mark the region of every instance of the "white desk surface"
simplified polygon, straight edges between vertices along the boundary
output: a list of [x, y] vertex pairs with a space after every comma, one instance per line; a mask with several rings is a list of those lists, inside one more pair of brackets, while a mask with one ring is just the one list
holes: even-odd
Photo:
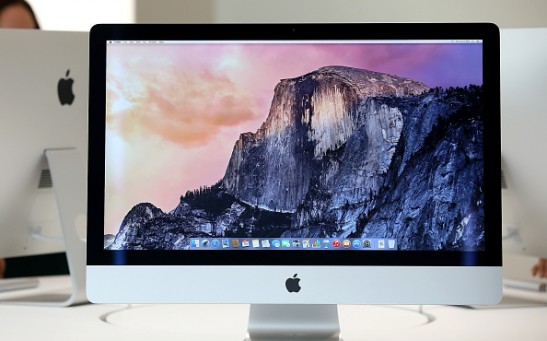
[[[108, 305], [90, 304], [66, 308], [12, 305], [0, 304], [0, 340], [153, 340], [235, 340], [242, 341], [245, 335], [249, 305], [140, 305], [129, 308], [125, 305]], [[520, 340], [547, 340], [547, 294], [512, 292], [508, 290], [508, 295], [518, 295], [545, 301], [545, 306], [478, 309], [444, 306], [424, 306], [424, 311], [436, 319], [427, 324], [427, 318], [417, 313], [418, 306], [339, 306], [339, 316], [344, 340]], [[45, 288], [61, 287], [68, 284], [68, 278], [63, 277], [42, 278], [41, 288], [32, 290], [28, 293], [38, 293]], [[3, 293], [0, 298], [5, 298], [13, 294]]]

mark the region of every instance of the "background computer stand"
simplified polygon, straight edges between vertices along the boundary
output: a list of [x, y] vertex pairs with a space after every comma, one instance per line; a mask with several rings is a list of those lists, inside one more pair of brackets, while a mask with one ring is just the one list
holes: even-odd
[[279, 340], [307, 340], [342, 341], [340, 334], [340, 327], [338, 317], [337, 305], [315, 305], [297, 304], [291, 305], [255, 304], [251, 304], [248, 329], [248, 334], [244, 341]]
[[76, 223], [79, 217], [85, 215], [86, 211], [86, 180], [84, 164], [82, 157], [75, 148], [67, 149], [49, 149], [44, 152], [49, 165], [52, 177], [53, 187], [57, 201], [65, 245], [66, 252], [72, 287], [71, 295], [65, 300], [55, 303], [67, 306], [80, 303], [87, 302], [85, 289], [86, 277], [85, 269], [86, 261], [85, 255], [86, 247], [85, 243], [78, 235], [76, 229]]
[[22, 296], [1, 301], [4, 303], [57, 306], [69, 306], [87, 302], [85, 289], [86, 277], [85, 269], [86, 263], [85, 253], [86, 247], [85, 243], [78, 235], [76, 229], [76, 221], [85, 215], [86, 209], [86, 181], [84, 163], [80, 154], [73, 148], [65, 149], [48, 149], [44, 152], [50, 171], [62, 230], [71, 282], [71, 293], [46, 293], [30, 296]]

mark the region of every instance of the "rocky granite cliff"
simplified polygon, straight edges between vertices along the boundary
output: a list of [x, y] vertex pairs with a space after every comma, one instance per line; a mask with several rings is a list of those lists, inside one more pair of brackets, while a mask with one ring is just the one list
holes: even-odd
[[482, 156], [481, 87], [473, 86], [463, 89], [431, 89], [417, 81], [371, 71], [339, 66], [327, 66], [300, 77], [281, 80], [276, 87], [268, 117], [256, 133], [243, 133], [236, 142], [224, 177], [211, 188], [201, 188], [181, 196], [181, 202], [172, 212], [165, 213], [150, 204], [138, 204], [125, 218], [116, 237], [105, 238], [105, 247], [115, 249], [178, 249], [187, 247], [189, 238], [200, 236], [287, 237], [395, 237], [401, 249], [458, 249], [482, 247], [482, 194], [479, 187], [482, 176]]
[[[397, 143], [402, 125], [402, 117], [398, 109], [380, 105], [369, 99], [375, 97], [405, 97], [420, 94], [429, 89], [424, 84], [407, 79], [359, 69], [336, 66], [322, 67], [316, 71], [297, 78], [282, 80], [276, 87], [268, 117], [257, 133], [243, 133], [236, 143], [222, 183], [227, 192], [248, 203], [262, 208], [276, 211], [295, 212], [310, 189], [312, 178], [317, 181], [315, 185], [331, 187], [339, 196], [338, 201], [347, 196], [347, 191], [364, 190], [377, 190], [378, 180], [374, 175], [385, 172], [390, 162], [393, 147]], [[362, 150], [366, 155], [346, 153], [351, 159], [343, 159], [342, 166], [357, 168], [348, 172], [366, 175], [359, 177], [340, 177], [346, 169], [333, 169], [336, 165], [323, 170], [322, 174], [312, 174], [318, 163], [329, 153], [344, 145], [351, 137], [350, 148], [355, 148], [357, 144], [367, 143]], [[354, 196], [361, 194], [355, 191]]]

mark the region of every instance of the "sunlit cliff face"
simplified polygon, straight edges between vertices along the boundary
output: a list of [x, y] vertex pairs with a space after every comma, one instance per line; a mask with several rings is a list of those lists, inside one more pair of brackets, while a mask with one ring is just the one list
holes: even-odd
[[[345, 195], [348, 190], [366, 193], [377, 190], [381, 184], [378, 175], [386, 171], [402, 128], [402, 116], [398, 109], [376, 104], [367, 100], [374, 97], [406, 97], [419, 94], [430, 89], [422, 83], [403, 78], [360, 69], [338, 66], [329, 66], [296, 78], [282, 80], [276, 87], [269, 115], [265, 122], [255, 134], [242, 134], [235, 146], [223, 183], [229, 192], [252, 204], [274, 210], [294, 212], [309, 191], [313, 164], [324, 157], [327, 152], [336, 150], [358, 131], [367, 138], [367, 148], [361, 152], [365, 157], [359, 165], [360, 176], [353, 180], [348, 179], [352, 184], [349, 189], [344, 183], [334, 195]], [[337, 174], [336, 165], [332, 165], [320, 180], [322, 185], [333, 184]], [[255, 179], [248, 176], [252, 170], [258, 170], [261, 176]], [[338, 204], [345, 200], [337, 199]]]

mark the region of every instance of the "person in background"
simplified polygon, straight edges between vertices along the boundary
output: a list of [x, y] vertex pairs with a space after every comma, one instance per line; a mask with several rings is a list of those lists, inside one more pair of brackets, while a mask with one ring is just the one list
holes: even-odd
[[[45, 255], [10, 258], [5, 260], [0, 258], [0, 278], [7, 277], [13, 277], [34, 276], [64, 274], [68, 274], [68, 267], [65, 252]], [[25, 29], [39, 29], [40, 27], [37, 19], [30, 5], [24, 0], [0, 0], [0, 28]]]
[[39, 24], [35, 15], [30, 5], [24, 0], [0, 0], [0, 28], [34, 29], [40, 29]]
[[545, 258], [541, 258], [538, 262], [532, 269], [532, 274], [533, 276], [537, 276], [543, 278], [547, 278], [547, 259]]
[[0, 259], [0, 278], [3, 278], [5, 270], [6, 264], [5, 260], [4, 259]]

